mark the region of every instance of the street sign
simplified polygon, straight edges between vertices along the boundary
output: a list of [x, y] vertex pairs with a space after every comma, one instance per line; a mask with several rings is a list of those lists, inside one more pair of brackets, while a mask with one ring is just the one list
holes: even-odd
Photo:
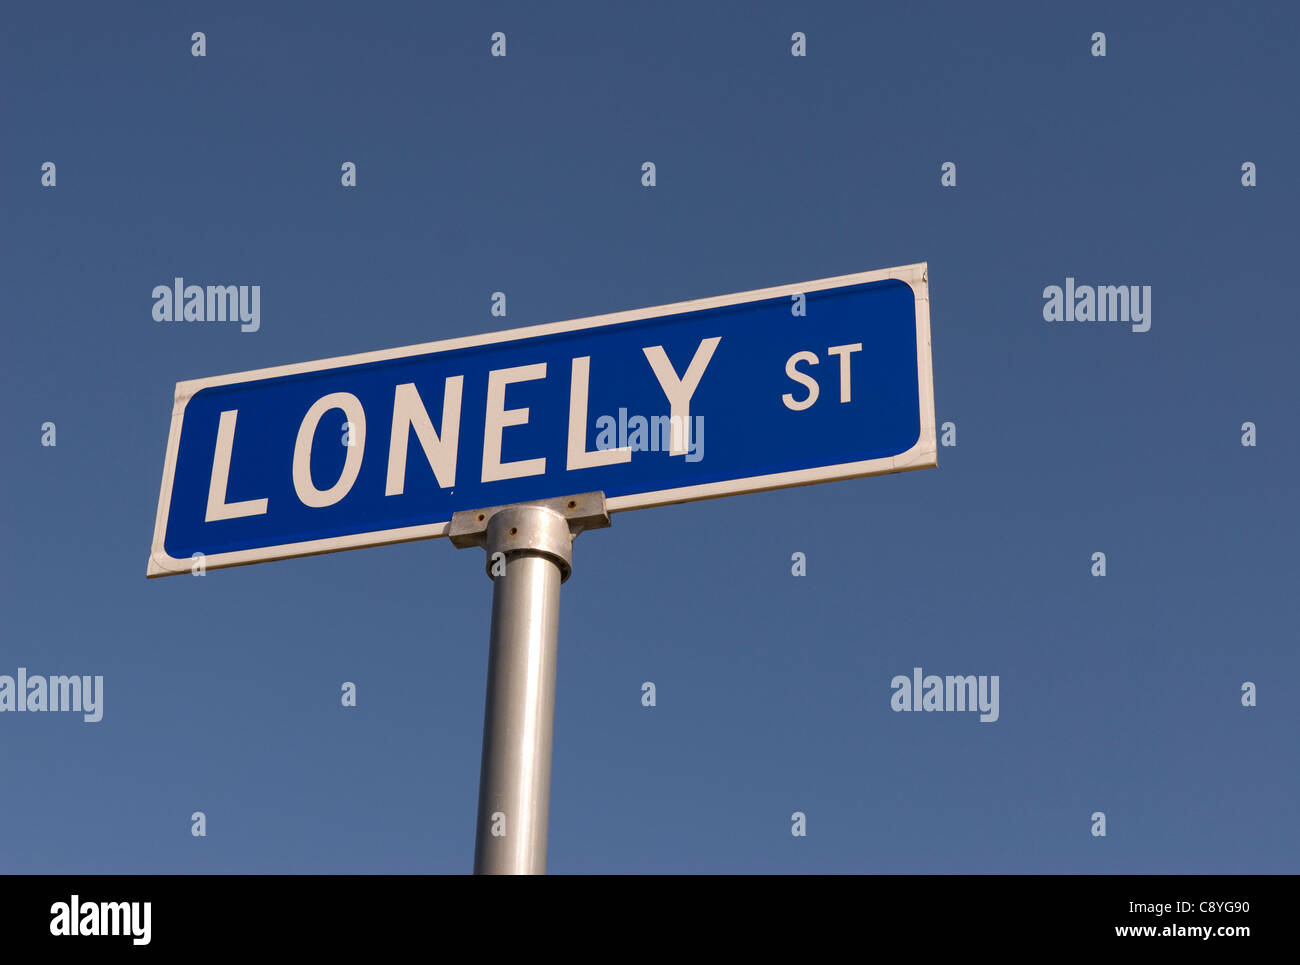
[[603, 491], [610, 512], [936, 466], [927, 266], [923, 263], [650, 308], [177, 383], [148, 577], [189, 572], [198, 553], [207, 569], [448, 535], [453, 512]]

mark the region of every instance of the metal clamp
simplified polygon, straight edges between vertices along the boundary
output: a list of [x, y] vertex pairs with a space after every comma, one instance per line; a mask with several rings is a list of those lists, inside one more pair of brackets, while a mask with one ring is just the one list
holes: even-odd
[[568, 579], [572, 571], [572, 541], [584, 530], [610, 527], [610, 521], [603, 492], [597, 491], [564, 497], [457, 512], [452, 517], [449, 533], [450, 542], [458, 548], [481, 546], [487, 551], [486, 571], [492, 575], [492, 557], [500, 551], [509, 560], [522, 554], [544, 555], [553, 560], [561, 570], [562, 582]]

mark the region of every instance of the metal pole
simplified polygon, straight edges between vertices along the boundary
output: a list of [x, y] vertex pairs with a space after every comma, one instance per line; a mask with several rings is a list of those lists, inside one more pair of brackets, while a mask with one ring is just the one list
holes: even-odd
[[474, 870], [476, 874], [541, 874], [545, 872], [553, 727], [560, 587], [572, 572], [572, 541], [582, 530], [610, 525], [602, 493], [592, 493], [539, 502], [457, 513], [452, 520], [451, 539], [456, 546], [483, 545], [487, 552], [487, 570], [494, 583]]

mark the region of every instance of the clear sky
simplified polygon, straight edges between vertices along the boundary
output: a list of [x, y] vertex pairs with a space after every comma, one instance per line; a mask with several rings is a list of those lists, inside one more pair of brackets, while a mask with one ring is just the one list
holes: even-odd
[[[549, 851], [551, 872], [1294, 872], [1298, 869], [1297, 660], [1296, 356], [1296, 7], [1177, 4], [458, 4], [225, 3], [11, 4], [0, 30], [0, 275], [5, 443], [0, 483], [0, 673], [104, 675], [102, 721], [70, 713], [0, 713], [0, 872], [468, 872], [472, 863], [491, 588], [480, 554], [437, 540], [145, 581], [176, 381], [928, 261], [937, 419], [957, 427], [937, 469], [616, 515], [612, 528], [582, 536], [563, 595]], [[154, 322], [151, 290], [172, 280], [261, 286], [261, 329]], [[892, 677], [927, 672], [999, 676], [1000, 717], [891, 711]], [[1077, 284], [1150, 286], [1151, 327], [1044, 320], [1045, 287]], [[508, 294], [508, 318], [490, 315], [492, 292]], [[507, 57], [489, 56], [493, 31], [507, 34]], [[357, 707], [341, 707], [342, 682], [357, 684]], [[340, 185], [342, 162], [357, 164], [357, 187]], [[206, 33], [206, 57], [191, 56], [192, 32]], [[192, 812], [206, 813], [206, 837], [191, 835]]]

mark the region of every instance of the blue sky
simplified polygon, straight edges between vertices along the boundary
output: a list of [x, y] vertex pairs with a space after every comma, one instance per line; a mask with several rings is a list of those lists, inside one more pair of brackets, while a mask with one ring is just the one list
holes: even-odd
[[[0, 276], [5, 306], [1, 392], [7, 441], [0, 481], [0, 673], [104, 675], [104, 716], [0, 713], [0, 871], [37, 873], [468, 872], [472, 861], [491, 589], [479, 555], [437, 540], [148, 581], [144, 579], [176, 381], [927, 261], [938, 419], [958, 428], [937, 469], [630, 513], [580, 540], [562, 604], [549, 857], [551, 872], [1296, 872], [1296, 650], [1295, 240], [1295, 9], [1219, 9], [1210, 4], [800, 5], [380, 5], [141, 4], [127, 8], [55, 3], [7, 10], [0, 45]], [[150, 291], [174, 278], [262, 286], [261, 329], [155, 323]], [[1000, 676], [1000, 718], [890, 710], [890, 679], [920, 666], [928, 673]], [[1066, 281], [1152, 286], [1152, 328], [1044, 321], [1042, 290]], [[341, 682], [357, 683], [358, 707], [340, 707]], [[496, 290], [509, 294], [506, 320], [488, 312]], [[340, 186], [341, 162], [357, 163], [357, 187]], [[507, 57], [488, 56], [496, 30], [507, 33]], [[807, 34], [807, 57], [790, 56], [792, 32]], [[206, 32], [207, 57], [190, 56], [194, 30]], [[1258, 706], [1241, 706], [1242, 682], [1258, 685]], [[791, 812], [807, 814], [807, 836], [791, 836]], [[1107, 56], [1089, 55], [1093, 32], [1106, 32]], [[657, 707], [641, 706], [642, 682], [657, 684]], [[1090, 834], [1092, 812], [1106, 812], [1107, 837]], [[641, 187], [642, 162], [657, 164], [657, 186]], [[190, 813], [202, 810], [208, 836], [191, 836]], [[957, 164], [957, 187], [940, 186], [945, 161]], [[1258, 445], [1240, 445], [1244, 421], [1257, 424]], [[44, 161], [57, 164], [57, 186], [40, 185]], [[791, 576], [793, 552], [807, 554], [807, 576]], [[1095, 551], [1107, 553], [1107, 576], [1090, 575]], [[57, 446], [40, 445], [45, 421], [57, 424]]]

